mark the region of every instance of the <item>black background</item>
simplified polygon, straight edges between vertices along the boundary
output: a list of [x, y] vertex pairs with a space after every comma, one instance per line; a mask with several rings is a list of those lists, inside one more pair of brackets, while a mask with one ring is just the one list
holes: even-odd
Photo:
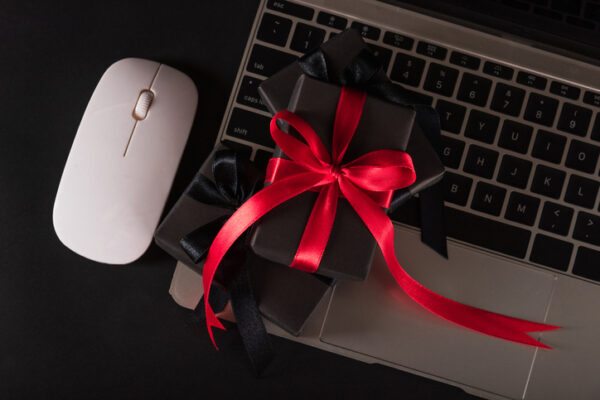
[[199, 89], [199, 105], [196, 120], [166, 209], [171, 206], [208, 153], [214, 142], [258, 4], [257, 0], [220, 1], [90, 2], [29, 2], [0, 0], [0, 399], [25, 398], [99, 399], [111, 398], [265, 398], [417, 398], [432, 399], [471, 398], [458, 389], [377, 365], [369, 365], [273, 337], [278, 357], [262, 379], [254, 378], [235, 329], [215, 334], [222, 351], [215, 352], [201, 323], [198, 330], [186, 325], [190, 312], [176, 305], [168, 293], [175, 262], [154, 245], [137, 263], [125, 266], [100, 265], [77, 256], [60, 243], [52, 228], [52, 206], [62, 170], [81, 117], [97, 82], [109, 65], [124, 57], [143, 57], [166, 63], [190, 75]]

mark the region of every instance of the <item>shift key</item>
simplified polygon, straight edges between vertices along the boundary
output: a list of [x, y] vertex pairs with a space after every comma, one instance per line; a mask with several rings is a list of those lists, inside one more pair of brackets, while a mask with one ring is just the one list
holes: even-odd
[[271, 137], [269, 128], [270, 122], [270, 118], [239, 108], [234, 108], [231, 115], [227, 130], [227, 135], [231, 137], [239, 138], [244, 140], [265, 146], [270, 148], [274, 148], [274, 142]]
[[254, 46], [247, 65], [247, 71], [269, 77], [290, 64], [298, 58], [294, 55], [256, 44]]

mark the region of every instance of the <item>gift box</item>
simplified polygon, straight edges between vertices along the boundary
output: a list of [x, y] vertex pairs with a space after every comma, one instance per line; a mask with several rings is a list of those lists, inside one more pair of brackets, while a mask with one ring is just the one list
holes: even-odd
[[[319, 265], [318, 273], [335, 279], [356, 280], [364, 280], [368, 275], [376, 244], [373, 237], [363, 222], [345, 198], [339, 199], [332, 230]], [[342, 161], [342, 165], [375, 150], [392, 150], [405, 151], [413, 128], [415, 113], [413, 109], [390, 103], [373, 96], [367, 95], [359, 122]], [[279, 264], [291, 265], [318, 194], [313, 191], [306, 191], [273, 209], [255, 224], [250, 244], [256, 254]], [[293, 92], [288, 109], [303, 119], [311, 126], [330, 153], [334, 122], [342, 87], [327, 83], [301, 75]], [[273, 157], [287, 158], [278, 146]], [[300, 137], [290, 127], [292, 136]]]
[[[253, 293], [262, 314], [288, 332], [296, 336], [301, 333], [308, 318], [321, 300], [333, 285], [333, 280], [282, 266], [268, 260], [251, 255], [253, 261], [247, 264], [249, 270]], [[213, 238], [224, 222], [234, 211], [234, 207], [230, 204], [219, 205], [203, 203], [196, 192], [198, 177], [205, 177], [214, 183], [213, 160], [218, 152], [229, 149], [225, 146], [220, 144], [211, 154], [200, 169], [196, 177], [176, 203], [159, 226], [154, 235], [156, 243], [169, 254], [199, 274], [202, 274], [203, 260], [198, 262], [185, 251], [180, 242], [182, 238], [188, 237], [199, 228], [205, 228], [210, 235], [194, 239], [204, 241], [207, 249], [210, 245]], [[215, 282], [222, 288], [227, 288], [243, 266], [246, 256], [239, 253], [248, 251], [248, 247], [234, 248], [228, 252], [215, 276]], [[247, 188], [258, 184], [262, 186], [264, 177], [260, 171], [256, 170], [249, 163], [244, 166], [246, 171], [251, 170], [245, 177]], [[246, 193], [241, 197], [246, 197], [250, 193]]]

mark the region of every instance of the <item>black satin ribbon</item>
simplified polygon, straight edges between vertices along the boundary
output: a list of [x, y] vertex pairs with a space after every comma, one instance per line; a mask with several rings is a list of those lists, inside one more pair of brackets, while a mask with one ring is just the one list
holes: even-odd
[[[349, 62], [339, 77], [332, 77], [327, 66], [327, 57], [320, 48], [300, 58], [299, 64], [304, 73], [312, 77], [320, 80], [357, 88], [387, 101], [413, 108], [416, 113], [416, 121], [431, 144], [439, 154], [441, 138], [439, 115], [432, 107], [418, 103], [411, 94], [399, 85], [393, 84], [388, 78], [384, 81], [376, 80], [376, 76], [384, 74], [380, 63], [372, 52], [368, 49], [364, 49]], [[443, 256], [447, 258], [447, 251], [445, 217], [443, 198], [443, 185], [441, 181], [419, 193], [421, 232], [421, 241]], [[413, 196], [406, 188], [395, 192], [389, 209], [390, 213], [402, 205]]]
[[[241, 338], [255, 373], [259, 376], [273, 359], [274, 352], [253, 294], [249, 278], [249, 263], [257, 262], [256, 258], [247, 246], [247, 235], [243, 235], [234, 244], [223, 261], [223, 270], [233, 270], [235, 274], [229, 285], [227, 294], [220, 290], [216, 290], [221, 301], [231, 299], [232, 308]], [[248, 159], [231, 150], [221, 150], [214, 154], [212, 165], [213, 181], [199, 172], [194, 178], [187, 190], [186, 194], [199, 202], [216, 206], [234, 211], [253, 195], [263, 187], [264, 175]], [[196, 229], [180, 240], [181, 247], [195, 263], [201, 262], [206, 256], [213, 240], [229, 216], [222, 216]], [[203, 308], [197, 307], [196, 312]]]

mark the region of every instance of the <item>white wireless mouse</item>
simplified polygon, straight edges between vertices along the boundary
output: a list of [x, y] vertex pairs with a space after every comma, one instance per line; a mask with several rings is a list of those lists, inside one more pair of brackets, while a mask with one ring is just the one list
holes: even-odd
[[78, 254], [95, 261], [110, 264], [125, 264], [135, 261], [144, 253], [150, 244], [167, 198], [194, 119], [197, 106], [197, 90], [193, 82], [187, 75], [166, 65], [143, 59], [127, 58], [114, 63], [103, 75], [94, 92], [77, 131], [59, 186], [54, 206], [53, 217], [54, 228], [62, 243]]

